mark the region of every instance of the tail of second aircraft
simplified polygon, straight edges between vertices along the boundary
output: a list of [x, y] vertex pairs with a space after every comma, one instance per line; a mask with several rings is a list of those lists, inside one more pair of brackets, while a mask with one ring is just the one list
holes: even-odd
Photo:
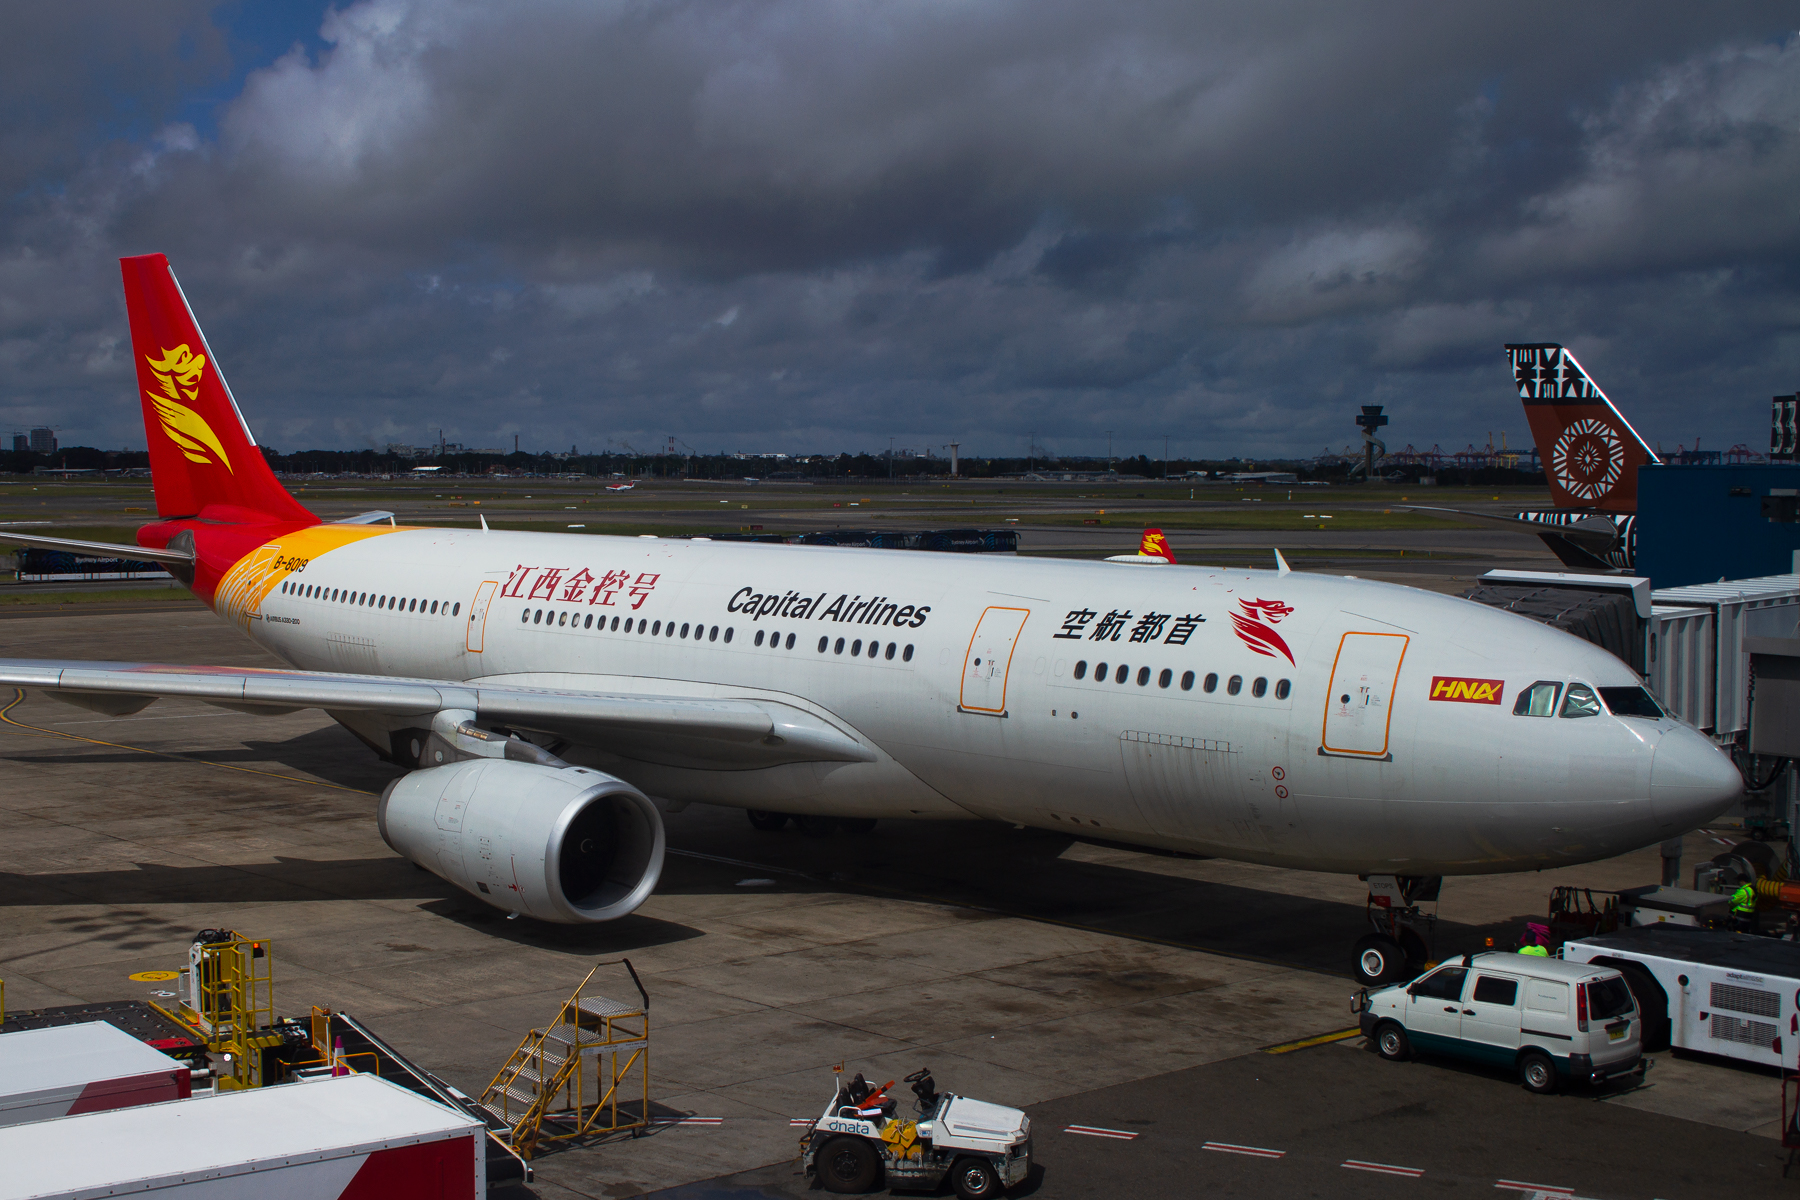
[[1138, 553], [1141, 557], [1159, 557], [1172, 565], [1177, 561], [1162, 531], [1157, 528], [1146, 528], [1143, 532]]
[[122, 258], [121, 265], [158, 514], [165, 518], [195, 517], [228, 524], [299, 527], [317, 524], [319, 519], [297, 503], [274, 477], [247, 426], [164, 254]]
[[1555, 508], [1618, 513], [1636, 512], [1638, 467], [1661, 461], [1564, 346], [1545, 343], [1505, 345], [1529, 424], [1545, 468]]

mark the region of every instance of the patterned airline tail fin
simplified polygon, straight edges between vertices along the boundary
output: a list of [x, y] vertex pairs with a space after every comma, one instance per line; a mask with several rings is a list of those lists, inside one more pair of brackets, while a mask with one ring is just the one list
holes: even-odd
[[1640, 466], [1661, 461], [1564, 346], [1547, 344], [1509, 344], [1505, 347], [1538, 451], [1545, 467], [1554, 507], [1620, 513], [1634, 513], [1637, 505], [1637, 471]]
[[1162, 531], [1154, 528], [1146, 528], [1143, 533], [1138, 553], [1143, 556], [1162, 557], [1169, 563], [1174, 564], [1176, 560]]
[[244, 420], [164, 255], [156, 254], [121, 259], [123, 279], [158, 514], [164, 517], [205, 517], [231, 523], [313, 525], [319, 520], [296, 502], [275, 479]]

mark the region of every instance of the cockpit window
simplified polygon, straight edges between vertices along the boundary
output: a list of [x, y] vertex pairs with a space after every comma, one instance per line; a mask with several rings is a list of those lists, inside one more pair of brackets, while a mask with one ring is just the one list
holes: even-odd
[[1648, 691], [1641, 687], [1601, 687], [1599, 692], [1609, 712], [1616, 716], [1640, 717], [1654, 720], [1664, 718], [1664, 712]]
[[1582, 684], [1574, 683], [1569, 685], [1560, 715], [1565, 718], [1591, 717], [1601, 714], [1600, 701], [1592, 689]]
[[1537, 717], [1551, 717], [1555, 712], [1561, 685], [1557, 682], [1539, 681], [1531, 685], [1520, 693], [1515, 704], [1514, 714]]

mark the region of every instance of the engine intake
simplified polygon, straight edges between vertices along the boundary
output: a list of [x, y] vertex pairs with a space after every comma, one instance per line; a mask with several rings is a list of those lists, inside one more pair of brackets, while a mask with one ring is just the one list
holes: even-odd
[[560, 923], [601, 922], [628, 915], [647, 899], [658, 882], [665, 855], [665, 835], [659, 812], [641, 792], [615, 777], [586, 768], [558, 768], [505, 760], [472, 760], [412, 772], [391, 783], [380, 798], [377, 815], [382, 838], [394, 850], [494, 907]]

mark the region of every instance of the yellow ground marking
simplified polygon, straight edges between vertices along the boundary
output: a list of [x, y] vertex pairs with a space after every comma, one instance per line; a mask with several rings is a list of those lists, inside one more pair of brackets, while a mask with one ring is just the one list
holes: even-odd
[[373, 792], [322, 781], [216, 762], [178, 753], [132, 746], [25, 724], [10, 717], [10, 711], [25, 699], [26, 689], [16, 689], [15, 699], [0, 709], [0, 723], [42, 735], [76, 741], [97, 746], [156, 756], [222, 770], [238, 772], [314, 786], [373, 796]]
[[129, 981], [140, 982], [161, 982], [178, 979], [178, 972], [162, 970], [154, 970], [135, 973], [128, 976]]
[[1275, 1045], [1263, 1048], [1263, 1053], [1274, 1054], [1284, 1054], [1318, 1045], [1342, 1041], [1361, 1035], [1361, 1028], [1348, 1029]]

